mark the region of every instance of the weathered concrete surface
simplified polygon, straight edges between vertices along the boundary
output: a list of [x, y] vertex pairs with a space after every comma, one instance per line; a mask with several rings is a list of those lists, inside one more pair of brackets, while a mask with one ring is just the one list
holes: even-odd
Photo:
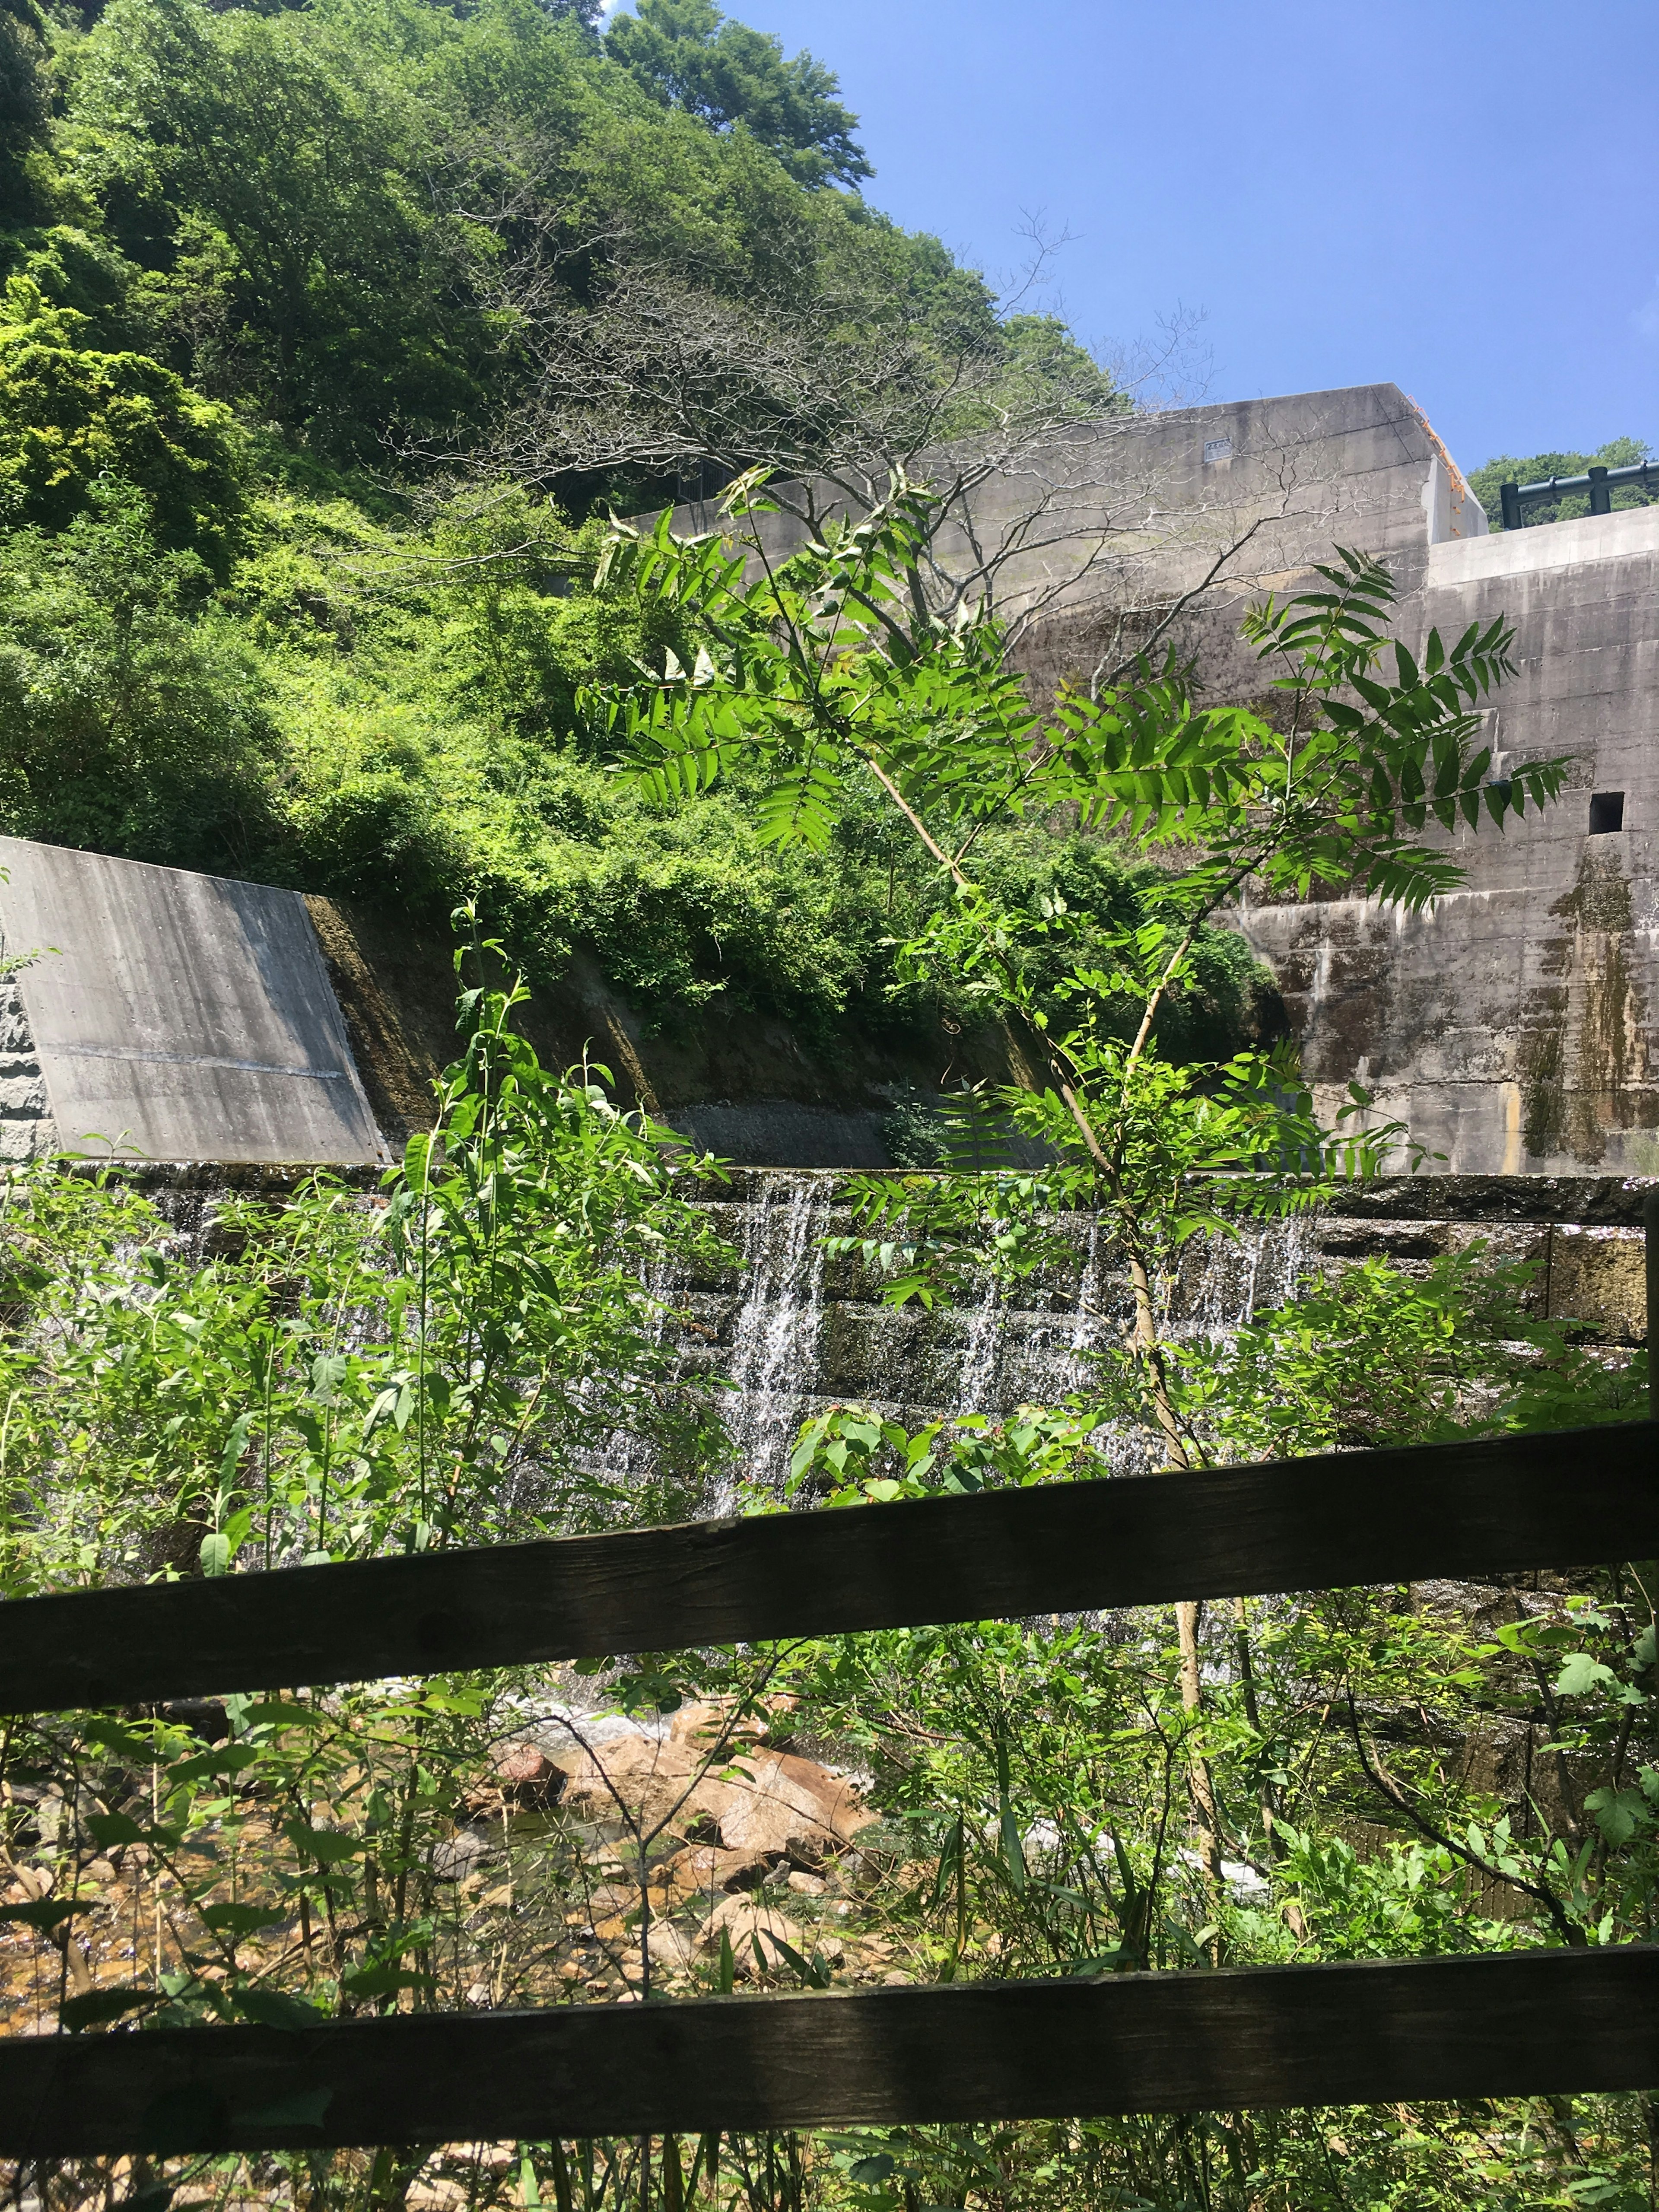
[[56, 1149], [58, 1141], [29, 1024], [16, 977], [0, 975], [0, 1163], [21, 1162]]
[[[1216, 569], [1213, 587], [1183, 618], [1182, 642], [1200, 650], [1204, 684], [1234, 696], [1260, 687], [1256, 665], [1236, 638], [1237, 617], [1249, 599], [1300, 580], [1340, 543], [1391, 558], [1406, 590], [1419, 584], [1431, 544], [1456, 544], [1486, 535], [1486, 515], [1447, 467], [1439, 442], [1419, 409], [1394, 384], [1383, 383], [1136, 416], [1072, 430], [973, 484], [951, 507], [931, 548], [937, 589], [959, 588], [973, 604], [988, 595], [1010, 624], [1017, 657], [1039, 686], [1080, 677], [1133, 649], [1170, 604]], [[758, 525], [774, 556], [798, 550], [806, 533], [796, 516], [779, 513]], [[684, 534], [722, 527], [717, 502], [695, 502], [675, 509], [672, 526]], [[947, 451], [918, 464], [914, 474], [945, 490], [952, 483], [959, 458]], [[813, 486], [812, 501], [828, 514], [845, 507], [829, 487]]]
[[668, 1111], [667, 1120], [700, 1150], [738, 1163], [793, 1168], [884, 1169], [893, 1164], [883, 1137], [884, 1112], [876, 1108], [850, 1109], [805, 1104], [785, 1099], [763, 1097], [735, 1103], [726, 1101], [686, 1105]]
[[[1431, 549], [1419, 591], [1405, 611], [1408, 635], [1436, 628], [1448, 639], [1502, 614], [1515, 625], [1516, 670], [1486, 719], [1496, 775], [1520, 758], [1571, 755], [1567, 791], [1557, 806], [1496, 834], [1489, 824], [1449, 840], [1468, 872], [1467, 885], [1414, 917], [1352, 898], [1245, 911], [1244, 931], [1275, 972], [1316, 1085], [1331, 1097], [1357, 1078], [1453, 1171], [1507, 1174], [1596, 1169], [1623, 1175], [1659, 1173], [1659, 509], [1637, 509]], [[1623, 828], [1590, 835], [1589, 798], [1595, 792], [1623, 793]]]
[[[1263, 592], [1296, 591], [1340, 544], [1385, 562], [1399, 591], [1395, 629], [1414, 647], [1436, 628], [1448, 641], [1502, 615], [1515, 626], [1516, 671], [1485, 717], [1496, 776], [1520, 759], [1571, 755], [1567, 796], [1542, 817], [1453, 837], [1467, 885], [1417, 916], [1328, 895], [1294, 906], [1243, 908], [1244, 933], [1274, 971], [1317, 1092], [1330, 1112], [1358, 1079], [1444, 1172], [1659, 1172], [1659, 507], [1492, 535], [1423, 414], [1395, 385], [1381, 384], [1139, 416], [1072, 434], [972, 489], [971, 524], [941, 532], [940, 572], [959, 575], [981, 559], [1023, 666], [1039, 692], [1115, 667], [1176, 610], [1164, 638], [1194, 662], [1200, 696], [1244, 702], [1266, 694], [1265, 673], [1237, 635], [1240, 616]], [[1590, 835], [1590, 793], [1623, 794], [1622, 829]], [[681, 526], [714, 526], [708, 508], [681, 510]], [[799, 532], [778, 518], [780, 550]]]
[[0, 840], [0, 925], [6, 961], [19, 963], [18, 991], [59, 1146], [170, 1161], [368, 1163], [383, 1156], [379, 1135], [348, 1047], [345, 1029], [303, 900], [295, 893], [6, 838]]
[[[1460, 544], [1486, 535], [1486, 515], [1448, 471], [1431, 426], [1396, 385], [1384, 383], [1192, 409], [1133, 419], [1126, 451], [1113, 464], [1141, 495], [1139, 513], [1123, 501], [1103, 504], [1096, 526], [1111, 526], [1104, 542], [1080, 529], [1072, 550], [1076, 574], [1060, 589], [1058, 552], [1010, 560], [1001, 573], [1005, 607], [1015, 616], [1017, 657], [1040, 686], [1087, 679], [1097, 665], [1116, 666], [1181, 597], [1212, 578], [1164, 637], [1196, 659], [1200, 689], [1206, 696], [1245, 700], [1266, 690], [1261, 666], [1237, 635], [1243, 611], [1267, 592], [1300, 589], [1340, 544], [1386, 560], [1404, 594], [1420, 587], [1431, 544]], [[1021, 487], [1016, 479], [975, 494], [976, 530], [984, 530], [978, 505], [991, 499], [990, 535], [1016, 536]]]

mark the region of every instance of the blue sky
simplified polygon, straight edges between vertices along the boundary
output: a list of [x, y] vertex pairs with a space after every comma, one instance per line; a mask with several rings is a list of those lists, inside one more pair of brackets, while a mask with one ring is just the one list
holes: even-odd
[[1659, 24], [1654, 0], [1395, 0], [1389, 7], [1305, 0], [1164, 0], [1161, 7], [1114, 0], [723, 0], [728, 13], [812, 52], [837, 71], [877, 175], [867, 197], [906, 226], [934, 231], [962, 258], [995, 275], [1018, 264], [1023, 214], [1074, 234], [1059, 262], [1060, 301], [1079, 337], [1108, 349], [1157, 338], [1160, 321], [1182, 310], [1204, 316], [1183, 396], [1223, 399], [1392, 379], [1417, 398], [1465, 467], [1502, 453], [1590, 448], [1621, 434], [1659, 444], [1659, 138], [1650, 114]]

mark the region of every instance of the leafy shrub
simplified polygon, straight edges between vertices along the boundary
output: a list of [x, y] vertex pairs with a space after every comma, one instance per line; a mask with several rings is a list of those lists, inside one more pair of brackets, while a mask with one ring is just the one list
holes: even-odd
[[232, 868], [265, 842], [282, 741], [262, 702], [258, 670], [233, 626], [210, 605], [211, 576], [193, 553], [161, 550], [149, 530], [143, 498], [127, 489], [93, 485], [90, 507], [55, 536], [33, 527], [0, 534], [0, 819], [8, 832], [175, 866]]
[[86, 319], [74, 311], [51, 307], [32, 278], [9, 278], [0, 321], [0, 512], [27, 525], [60, 530], [90, 505], [93, 487], [112, 477], [134, 486], [144, 501], [149, 529], [163, 548], [195, 550], [222, 572], [228, 557], [228, 533], [240, 502], [234, 425], [229, 410], [192, 391], [168, 368], [140, 354], [82, 350], [75, 341]]

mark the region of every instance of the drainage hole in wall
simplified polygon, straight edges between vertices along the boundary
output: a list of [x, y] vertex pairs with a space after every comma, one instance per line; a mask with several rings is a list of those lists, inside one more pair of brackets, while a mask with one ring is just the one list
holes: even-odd
[[1622, 830], [1625, 798], [1623, 792], [1592, 793], [1589, 804], [1589, 835], [1611, 834]]

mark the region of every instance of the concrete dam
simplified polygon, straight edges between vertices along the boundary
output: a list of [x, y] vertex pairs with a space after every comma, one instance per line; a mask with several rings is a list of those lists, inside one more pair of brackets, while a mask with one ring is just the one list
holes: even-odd
[[[1413, 1267], [1480, 1238], [1495, 1258], [1533, 1261], [1540, 1310], [1626, 1344], [1642, 1337], [1640, 1192], [1659, 1169], [1659, 1075], [1653, 1062], [1659, 955], [1654, 866], [1659, 510], [1638, 510], [1492, 536], [1426, 422], [1391, 385], [1146, 417], [1103, 456], [1071, 443], [1051, 458], [1056, 525], [1041, 556], [1006, 563], [1016, 647], [1035, 683], [1078, 672], [1137, 609], [1173, 605], [1228, 545], [1217, 585], [1180, 617], [1206, 696], [1247, 699], [1260, 679], [1237, 645], [1237, 613], [1261, 590], [1294, 588], [1335, 541], [1374, 552], [1394, 567], [1407, 639], [1509, 614], [1520, 669], [1489, 711], [1494, 769], [1522, 754], [1571, 752], [1571, 789], [1547, 816], [1459, 842], [1469, 884], [1414, 917], [1343, 897], [1240, 909], [1232, 920], [1273, 972], [1310, 1075], [1328, 1097], [1358, 1077], [1438, 1160], [1428, 1174], [1349, 1193], [1321, 1216], [1192, 1253], [1169, 1319], [1173, 1328], [1223, 1331], [1291, 1293], [1300, 1275], [1376, 1253]], [[352, 904], [7, 839], [0, 842], [0, 1160], [63, 1151], [127, 1160], [187, 1239], [205, 1233], [216, 1193], [232, 1187], [279, 1195], [306, 1167], [324, 1164], [368, 1186], [428, 1112], [430, 1078], [454, 1050], [447, 949]], [[736, 1381], [732, 1426], [752, 1474], [775, 1486], [800, 1419], [817, 1405], [858, 1401], [920, 1419], [1063, 1397], [1126, 1318], [1122, 1287], [1088, 1221], [1073, 1223], [1074, 1257], [1002, 1303], [988, 1295], [950, 1313], [890, 1310], [854, 1261], [824, 1253], [824, 1236], [845, 1228], [844, 1171], [888, 1164], [882, 1129], [896, 1092], [939, 1080], [937, 1042], [825, 1058], [790, 1037], [713, 1015], [695, 1040], [657, 1037], [604, 977], [578, 967], [526, 1024], [545, 1060], [565, 1063], [592, 1042], [629, 1097], [737, 1167], [701, 1193], [742, 1266], [678, 1286], [695, 1320], [686, 1352]], [[1012, 525], [1012, 501], [994, 480], [974, 493], [975, 543]]]

